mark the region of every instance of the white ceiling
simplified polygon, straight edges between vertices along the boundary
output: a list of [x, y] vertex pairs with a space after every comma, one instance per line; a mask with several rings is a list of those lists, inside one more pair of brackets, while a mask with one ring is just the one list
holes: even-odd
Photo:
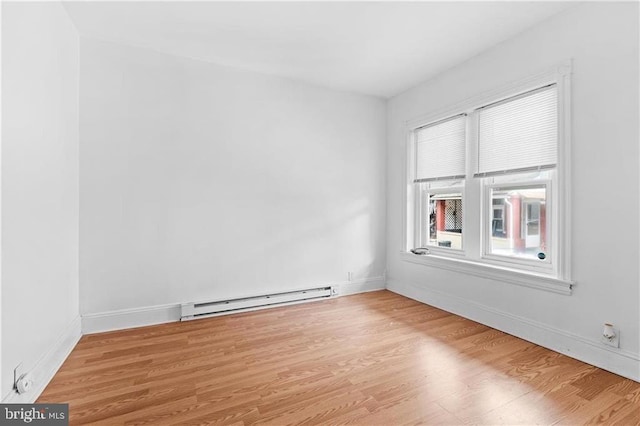
[[158, 51], [300, 80], [337, 89], [384, 97], [391, 97], [457, 64], [563, 10], [573, 4], [564, 2], [159, 2], [66, 2], [65, 6], [81, 35], [99, 38], [153, 49]]

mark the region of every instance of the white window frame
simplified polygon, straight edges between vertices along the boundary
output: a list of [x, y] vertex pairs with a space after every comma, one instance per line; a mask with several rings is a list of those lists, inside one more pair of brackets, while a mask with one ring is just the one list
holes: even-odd
[[[543, 72], [522, 79], [495, 90], [483, 93], [446, 108], [416, 118], [405, 122], [406, 156], [403, 160], [406, 180], [403, 184], [402, 246], [400, 250], [401, 260], [464, 273], [485, 278], [546, 290], [562, 294], [570, 294], [574, 283], [571, 278], [571, 253], [569, 249], [571, 238], [571, 207], [570, 203], [571, 149], [571, 61], [567, 60]], [[517, 96], [550, 84], [556, 84], [558, 96], [558, 128], [557, 163], [552, 181], [547, 188], [547, 213], [552, 219], [549, 227], [552, 254], [549, 262], [542, 262], [537, 265], [504, 256], [487, 255], [487, 234], [491, 236], [491, 223], [483, 225], [483, 221], [491, 214], [491, 201], [487, 201], [486, 178], [472, 178], [476, 170], [472, 160], [477, 156], [477, 108]], [[415, 149], [414, 130], [462, 113], [468, 114], [467, 129], [466, 177], [463, 190], [463, 252], [430, 246], [428, 255], [416, 255], [410, 252], [416, 237], [416, 215], [420, 213], [416, 202], [420, 202], [419, 188], [413, 181], [415, 174]], [[506, 187], [505, 183], [496, 183], [496, 187]], [[526, 181], [514, 185], [527, 185]]]

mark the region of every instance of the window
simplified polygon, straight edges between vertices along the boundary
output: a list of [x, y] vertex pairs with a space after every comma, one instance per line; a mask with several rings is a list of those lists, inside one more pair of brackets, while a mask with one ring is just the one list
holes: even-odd
[[554, 282], [569, 283], [568, 258], [565, 248], [568, 240], [566, 213], [567, 208], [568, 164], [564, 163], [568, 153], [567, 120], [568, 112], [567, 81], [568, 75], [566, 71], [541, 78], [537, 85], [529, 81], [519, 90], [503, 91], [492, 99], [490, 94], [478, 102], [470, 99], [468, 108], [462, 108], [441, 119], [409, 124], [409, 131], [406, 253], [415, 248], [425, 248], [426, 255], [408, 254], [407, 260], [423, 257], [420, 262], [437, 266], [448, 259], [476, 268], [514, 272], [535, 277], [548, 277]]
[[418, 246], [439, 249], [461, 250], [463, 227], [462, 192], [465, 175], [466, 125], [466, 114], [461, 114], [414, 130], [416, 155], [416, 173], [413, 183], [415, 184], [416, 196], [420, 201], [417, 206], [416, 216], [418, 223], [416, 241]]
[[482, 188], [488, 195], [485, 201], [495, 215], [495, 205], [501, 206], [498, 220], [491, 214], [486, 215], [487, 219], [482, 221], [483, 235], [485, 242], [482, 254], [485, 259], [498, 262], [515, 263], [521, 268], [553, 272], [552, 248], [554, 236], [547, 228], [553, 226], [552, 211], [546, 207], [552, 203], [547, 199], [548, 187], [553, 185], [557, 160], [558, 108], [557, 85], [552, 84], [477, 109], [477, 170], [473, 177], [480, 179]]

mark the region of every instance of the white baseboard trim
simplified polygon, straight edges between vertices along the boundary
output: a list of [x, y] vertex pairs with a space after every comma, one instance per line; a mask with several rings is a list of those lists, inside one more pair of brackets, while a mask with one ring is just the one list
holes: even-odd
[[[181, 313], [180, 309], [181, 303], [169, 304], [127, 309], [82, 315], [82, 334], [91, 334], [159, 324], [179, 321]], [[364, 279], [331, 284], [338, 287], [338, 296], [342, 296], [365, 292], [385, 289], [385, 276]], [[269, 308], [270, 307], [258, 307], [242, 310], [246, 312]], [[237, 312], [223, 312], [210, 316], [219, 316], [232, 314]], [[303, 302], [292, 302], [287, 304], [298, 304]]]
[[383, 290], [386, 288], [386, 280], [384, 276], [380, 276], [363, 279], [342, 282], [336, 285], [339, 287], [338, 292], [340, 296], [350, 295], [359, 293]]
[[505, 312], [479, 303], [438, 291], [407, 283], [394, 280], [387, 280], [387, 289], [396, 293], [486, 325], [544, 347], [635, 381], [640, 381], [640, 355], [626, 350], [608, 347], [596, 340], [587, 338], [532, 320]]
[[35, 365], [29, 372], [33, 381], [33, 386], [32, 390], [24, 394], [19, 394], [14, 390], [12, 391], [3, 398], [2, 403], [34, 403], [44, 390], [78, 342], [82, 336], [81, 325], [81, 317], [77, 316], [65, 329], [60, 335], [53, 346], [37, 361]]
[[174, 304], [160, 305], [137, 308], [117, 310], [99, 313], [82, 315], [82, 330], [83, 334], [89, 334], [112, 331], [179, 321], [180, 319], [180, 303]]

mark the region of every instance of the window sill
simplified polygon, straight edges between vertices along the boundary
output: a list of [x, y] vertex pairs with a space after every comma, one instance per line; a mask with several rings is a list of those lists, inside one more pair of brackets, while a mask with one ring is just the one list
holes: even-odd
[[476, 276], [483, 278], [491, 279], [557, 293], [567, 295], [571, 294], [574, 282], [534, 273], [462, 259], [439, 256], [435, 254], [421, 255], [416, 255], [412, 253], [402, 251], [400, 254], [402, 260], [409, 262], [448, 270]]

